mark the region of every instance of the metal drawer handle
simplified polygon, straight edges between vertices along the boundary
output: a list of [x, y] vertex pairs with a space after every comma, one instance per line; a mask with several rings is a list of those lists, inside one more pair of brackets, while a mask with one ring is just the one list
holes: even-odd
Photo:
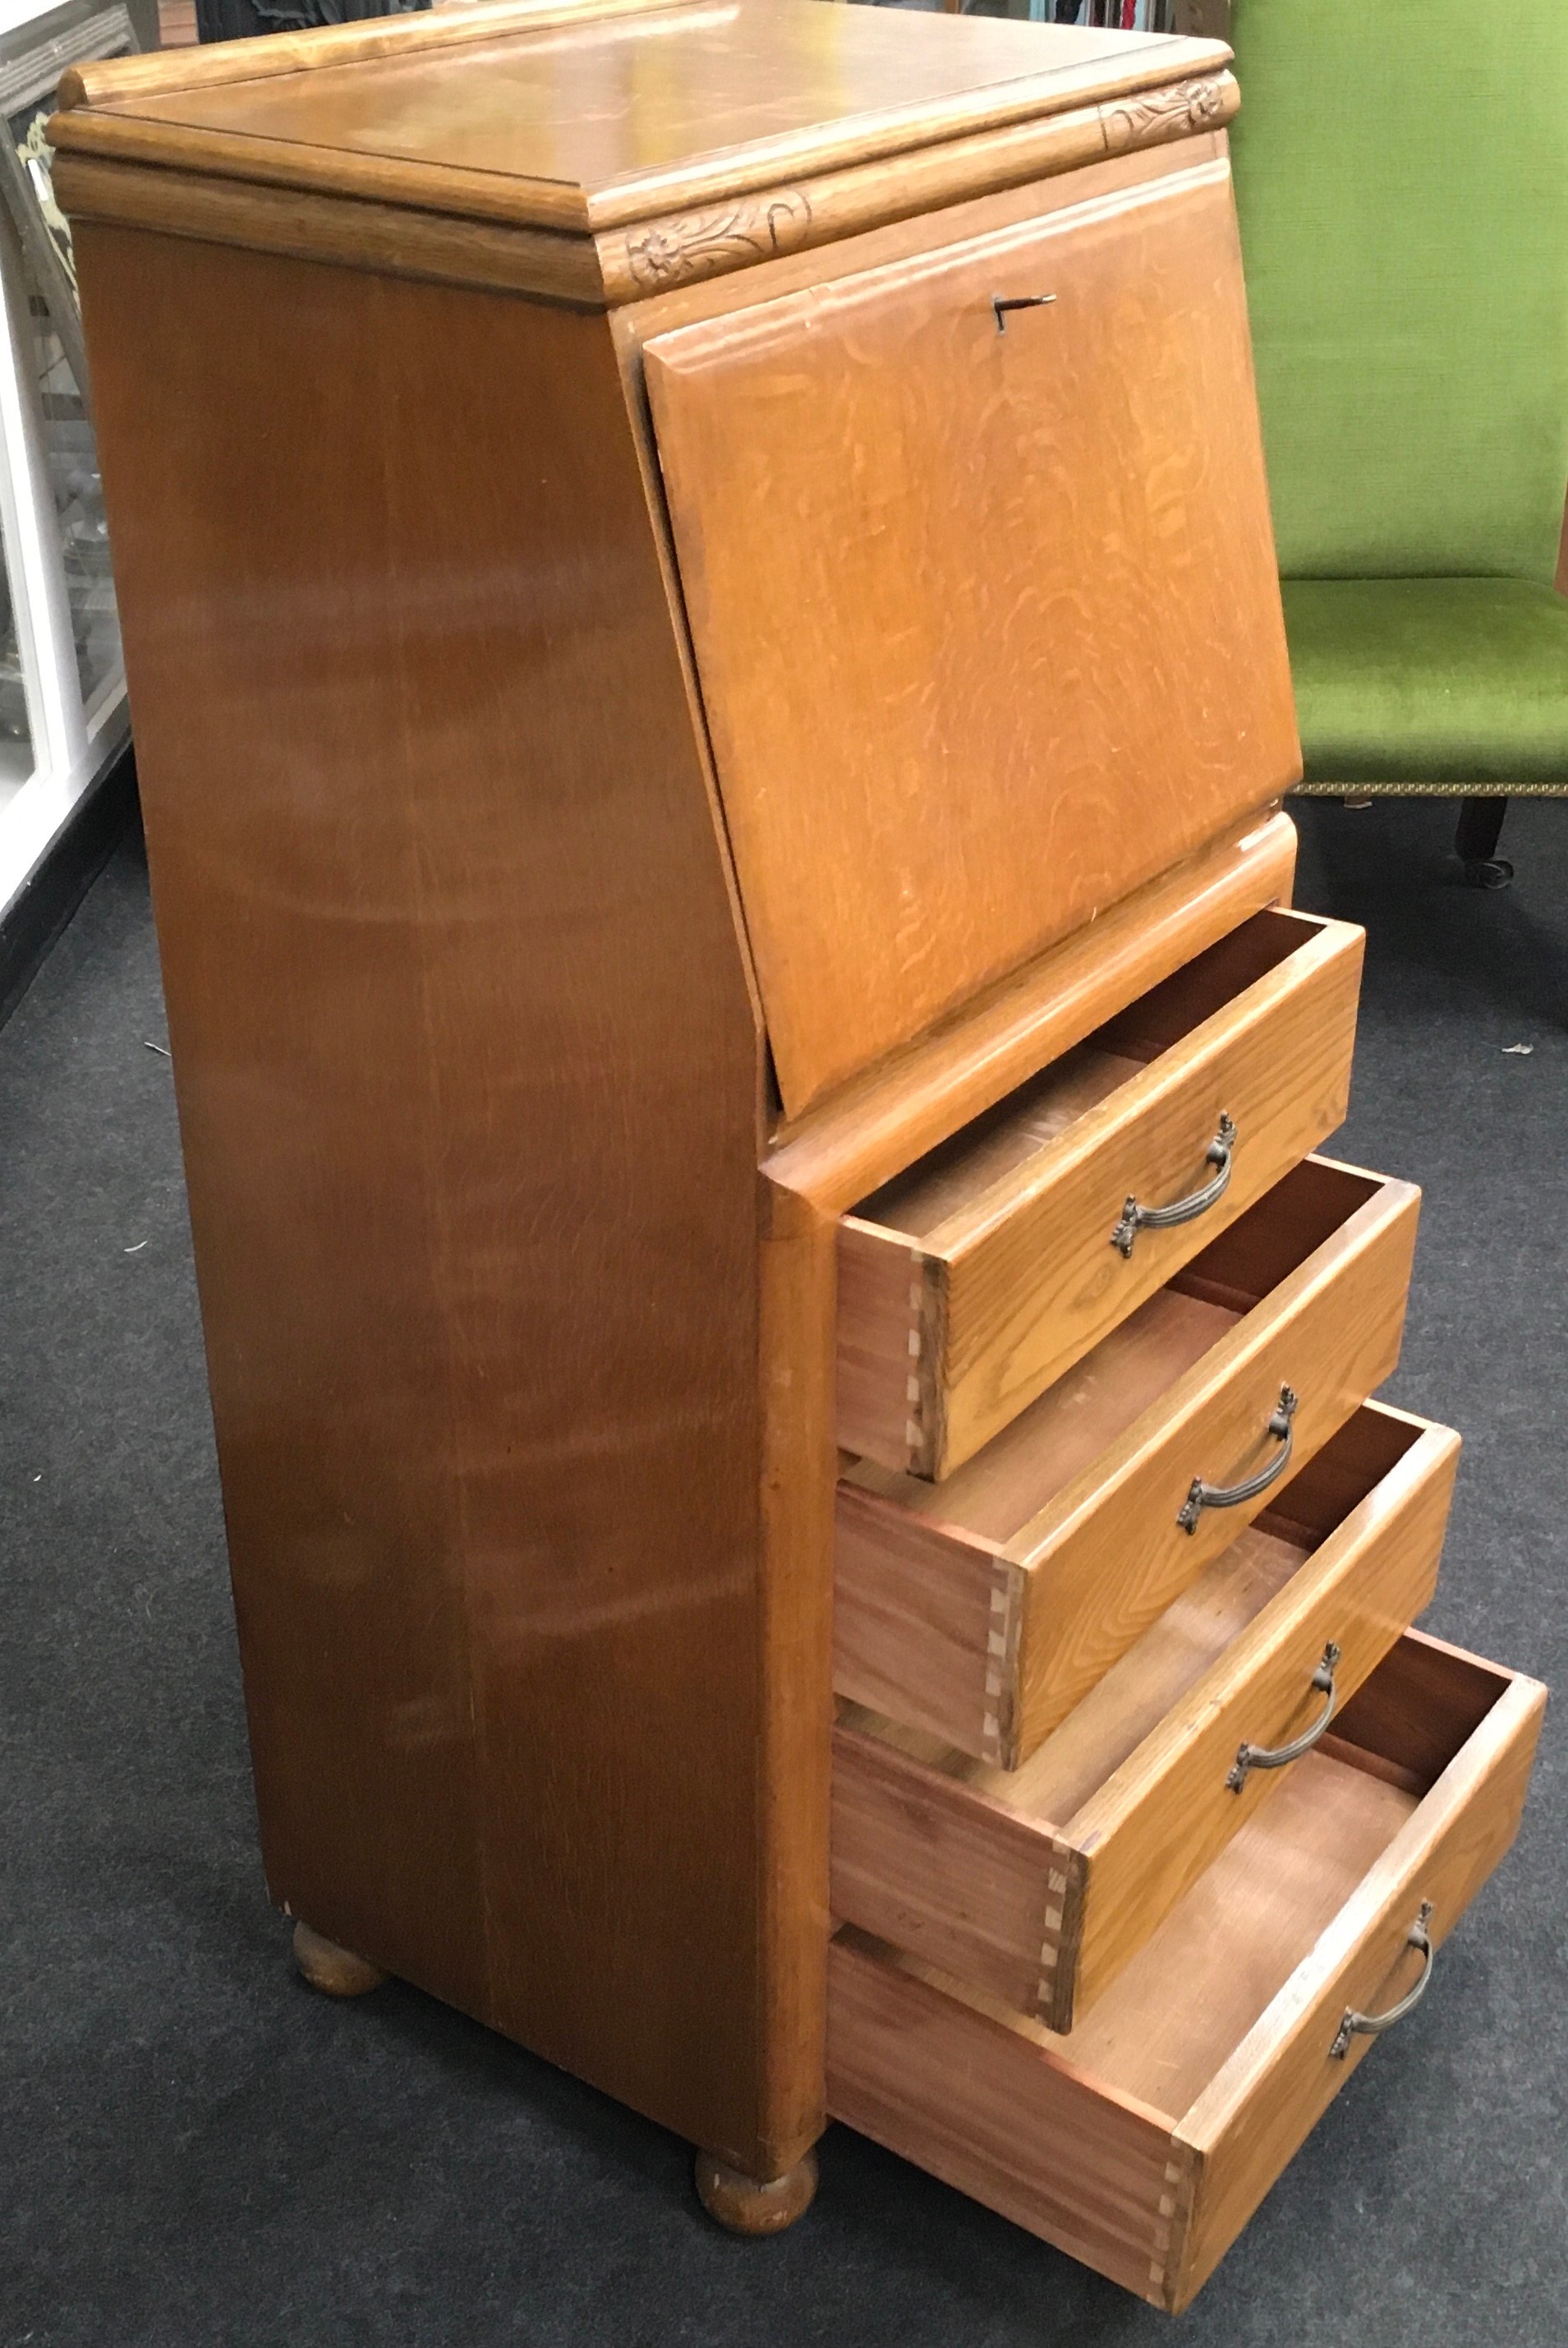
[[1337, 1700], [1335, 1674], [1341, 1653], [1337, 1643], [1327, 1643], [1321, 1661], [1314, 1671], [1309, 1685], [1326, 1695], [1327, 1702], [1318, 1718], [1305, 1733], [1288, 1744], [1276, 1748], [1258, 1747], [1244, 1741], [1238, 1747], [1235, 1763], [1225, 1780], [1228, 1788], [1239, 1794], [1245, 1786], [1248, 1772], [1254, 1768], [1271, 1769], [1287, 1766], [1309, 1752], [1324, 1735], [1336, 1714]]
[[1006, 314], [1032, 307], [1051, 305], [1058, 298], [1053, 294], [1038, 294], [1030, 296], [1008, 298], [992, 297], [992, 305], [999, 333], [1006, 333]]
[[1189, 1534], [1195, 1533], [1202, 1510], [1206, 1508], [1226, 1508], [1244, 1504], [1263, 1493], [1285, 1473], [1290, 1462], [1293, 1445], [1293, 1422], [1299, 1402], [1295, 1391], [1286, 1385], [1281, 1387], [1278, 1406], [1268, 1420], [1266, 1431], [1279, 1441], [1282, 1448], [1266, 1467], [1243, 1481], [1229, 1487], [1212, 1486], [1200, 1478], [1194, 1478], [1186, 1500], [1177, 1516], [1177, 1524]]
[[1330, 2059], [1345, 2059], [1354, 2035], [1377, 2034], [1388, 2030], [1412, 2011], [1424, 1994], [1431, 1979], [1433, 1953], [1428, 1930], [1433, 1911], [1432, 1902], [1424, 1900], [1407, 1937], [1407, 1945], [1419, 1951], [1425, 1959], [1420, 1976], [1409, 1993], [1389, 2010], [1377, 2016], [1347, 2008], [1329, 2052]]
[[1125, 1259], [1131, 1256], [1137, 1231], [1144, 1228], [1163, 1229], [1174, 1227], [1196, 1219], [1215, 1204], [1226, 1189], [1231, 1175], [1236, 1128], [1229, 1116], [1222, 1114], [1216, 1133], [1205, 1154], [1205, 1162], [1215, 1167], [1217, 1171], [1208, 1183], [1187, 1197], [1163, 1207], [1143, 1207], [1132, 1194], [1124, 1202], [1122, 1218], [1112, 1231], [1112, 1242]]

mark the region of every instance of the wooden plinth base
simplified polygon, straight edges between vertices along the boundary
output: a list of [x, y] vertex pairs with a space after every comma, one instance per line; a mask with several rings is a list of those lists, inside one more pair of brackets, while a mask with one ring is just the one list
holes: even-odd
[[292, 1952], [300, 1972], [313, 1987], [331, 1996], [344, 1997], [359, 1996], [380, 1986], [387, 1976], [369, 1962], [319, 1934], [303, 1921], [297, 1921], [293, 1934]]
[[782, 2232], [799, 2219], [810, 2206], [817, 2187], [817, 2165], [815, 2151], [808, 2150], [794, 2168], [776, 2180], [763, 2182], [722, 2162], [711, 2154], [698, 2153], [695, 2163], [695, 2180], [698, 2196], [710, 2215], [726, 2229], [750, 2237]]

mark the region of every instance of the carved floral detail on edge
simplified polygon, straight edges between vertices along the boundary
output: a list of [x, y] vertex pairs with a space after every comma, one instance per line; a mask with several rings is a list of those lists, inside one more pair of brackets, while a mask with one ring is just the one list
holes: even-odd
[[627, 254], [635, 283], [651, 290], [662, 290], [798, 249], [804, 242], [813, 217], [810, 201], [799, 191], [790, 191], [752, 202], [739, 202], [721, 209], [663, 220], [627, 238]]
[[1126, 100], [1104, 108], [1106, 145], [1111, 151], [1120, 151], [1199, 131], [1223, 121], [1228, 114], [1226, 77], [1215, 75], [1156, 89], [1141, 98]]

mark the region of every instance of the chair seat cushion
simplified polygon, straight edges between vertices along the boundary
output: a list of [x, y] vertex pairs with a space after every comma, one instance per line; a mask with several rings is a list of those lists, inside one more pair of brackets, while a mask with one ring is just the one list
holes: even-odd
[[1568, 787], [1568, 599], [1543, 585], [1512, 578], [1287, 580], [1281, 583], [1307, 782], [1434, 785]]

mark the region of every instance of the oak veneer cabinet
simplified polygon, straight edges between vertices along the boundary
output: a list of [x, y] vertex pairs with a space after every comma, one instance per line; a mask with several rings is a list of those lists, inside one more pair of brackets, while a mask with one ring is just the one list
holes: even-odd
[[1223, 131], [1236, 98], [1221, 45], [780, 1], [526, 0], [80, 69], [64, 87], [56, 186], [74, 224], [125, 628], [268, 1878], [312, 1980], [346, 1993], [399, 1973], [690, 2137], [709, 2208], [753, 2232], [799, 2216], [825, 2116], [845, 2118], [1165, 2305], [1195, 2289], [1508, 1842], [1542, 1693], [1408, 1630], [1435, 1576], [1458, 1438], [1368, 1400], [1397, 1356], [1418, 1202], [1409, 1185], [1313, 1155], [1344, 1115], [1361, 937], [1289, 910], [1296, 755]]

